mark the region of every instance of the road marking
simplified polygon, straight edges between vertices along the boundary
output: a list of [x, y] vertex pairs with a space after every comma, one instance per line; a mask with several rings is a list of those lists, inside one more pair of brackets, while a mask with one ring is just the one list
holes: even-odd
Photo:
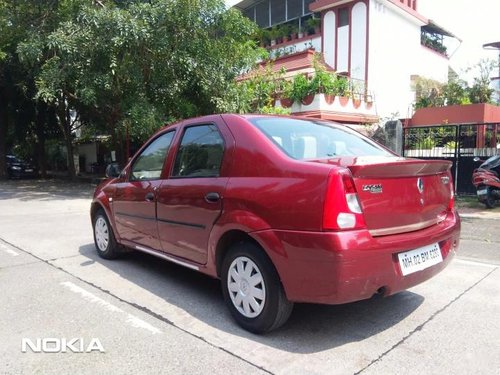
[[126, 322], [132, 326], [136, 328], [141, 328], [147, 330], [153, 334], [161, 333], [161, 331], [155, 327], [143, 320], [131, 314], [127, 313], [118, 307], [102, 299], [82, 288], [78, 286], [71, 282], [61, 282], [60, 284], [67, 288], [71, 291], [79, 295], [89, 302], [98, 304], [106, 310], [122, 314], [127, 314]]
[[1, 247], [4, 251], [5, 252], [13, 256], [17, 256], [20, 254], [16, 252], [5, 245], [0, 243], [0, 249]]
[[463, 264], [481, 266], [486, 267], [494, 269], [499, 267], [496, 265], [491, 264], [482, 262], [469, 260], [461, 259], [456, 258], [454, 261], [455, 262]]

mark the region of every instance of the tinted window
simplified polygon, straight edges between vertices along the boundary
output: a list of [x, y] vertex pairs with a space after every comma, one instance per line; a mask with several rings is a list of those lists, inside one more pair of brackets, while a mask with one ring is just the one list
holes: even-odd
[[154, 140], [136, 159], [132, 167], [131, 180], [146, 180], [159, 179], [162, 171], [166, 155], [172, 141], [174, 132], [172, 131], [162, 135]]
[[186, 128], [175, 161], [173, 175], [175, 177], [215, 177], [219, 176], [221, 163], [224, 149], [224, 143], [222, 138], [215, 125], [204, 125]]
[[344, 126], [312, 121], [281, 118], [253, 118], [248, 120], [255, 125], [287, 154], [294, 159], [315, 159], [330, 158], [338, 156], [394, 156], [372, 141], [358, 133]]

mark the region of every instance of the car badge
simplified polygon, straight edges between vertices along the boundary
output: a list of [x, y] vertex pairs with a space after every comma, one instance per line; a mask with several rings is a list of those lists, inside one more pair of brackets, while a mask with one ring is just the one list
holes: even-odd
[[424, 189], [424, 183], [422, 179], [423, 178], [418, 178], [417, 181], [417, 187], [420, 193], [423, 193]]
[[450, 178], [447, 176], [443, 176], [445, 177], [441, 177], [441, 179], [442, 183], [446, 185], [447, 184], [450, 182]]
[[369, 192], [373, 194], [377, 194], [382, 193], [383, 189], [382, 188], [382, 184], [371, 184], [369, 185], [363, 185], [362, 188], [363, 191]]

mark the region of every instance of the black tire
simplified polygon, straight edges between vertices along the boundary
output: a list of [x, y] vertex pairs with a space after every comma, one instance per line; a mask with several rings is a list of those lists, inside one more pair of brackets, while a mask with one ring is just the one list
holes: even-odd
[[[241, 242], [232, 246], [223, 261], [221, 272], [221, 280], [224, 299], [233, 317], [240, 326], [251, 332], [259, 334], [271, 331], [280, 327], [288, 320], [293, 308], [293, 303], [288, 301], [277, 273], [268, 257], [259, 246], [249, 242]], [[254, 281], [249, 282], [243, 281], [236, 282], [233, 275], [229, 278], [230, 270], [237, 266], [239, 261], [251, 275], [244, 275], [251, 278], [257, 277], [258, 284], [251, 285]], [[246, 303], [249, 313], [245, 316], [243, 300], [237, 307], [236, 300], [238, 298], [243, 299], [254, 298], [253, 303], [259, 305], [258, 309], [253, 309], [251, 304]], [[264, 298], [256, 297], [245, 297], [244, 290], [249, 290], [248, 296], [254, 289], [263, 294]], [[230, 285], [239, 287], [239, 291], [230, 291]]]
[[[94, 241], [97, 252], [99, 256], [105, 259], [115, 259], [121, 255], [121, 253], [119, 250], [119, 246], [116, 241], [113, 230], [106, 215], [103, 209], [99, 209], [95, 214], [93, 218], [93, 227]], [[105, 240], [107, 236], [107, 242]]]
[[485, 197], [484, 203], [488, 209], [490, 209], [494, 208], [496, 204], [496, 200], [492, 193], [492, 191], [491, 187], [488, 187], [487, 190], [486, 199]]

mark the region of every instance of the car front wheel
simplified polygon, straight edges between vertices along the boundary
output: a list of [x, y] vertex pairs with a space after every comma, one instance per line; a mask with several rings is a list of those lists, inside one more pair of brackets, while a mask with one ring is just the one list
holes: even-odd
[[221, 278], [224, 298], [234, 319], [245, 329], [254, 333], [264, 333], [275, 329], [284, 324], [289, 317], [294, 305], [287, 299], [276, 271], [267, 257], [257, 245], [245, 242], [232, 247], [223, 262]]
[[94, 240], [98, 255], [105, 259], [114, 259], [120, 256], [118, 246], [115, 239], [112, 228], [106, 215], [101, 208], [94, 216], [93, 224]]

